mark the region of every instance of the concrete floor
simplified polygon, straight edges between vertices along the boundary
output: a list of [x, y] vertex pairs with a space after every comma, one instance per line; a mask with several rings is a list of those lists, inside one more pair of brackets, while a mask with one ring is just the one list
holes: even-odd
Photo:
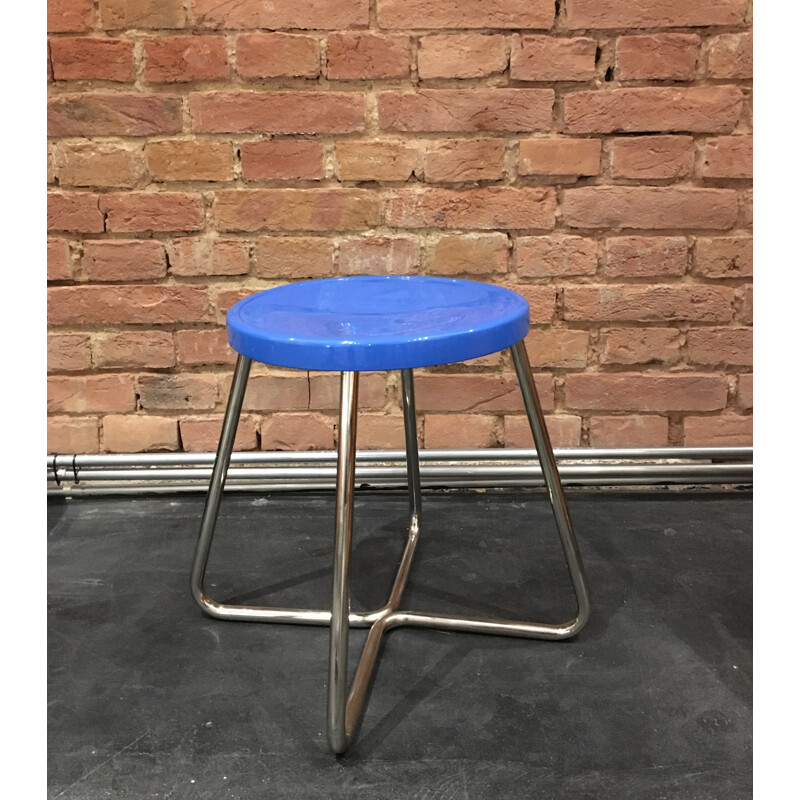
[[[752, 797], [752, 495], [748, 493], [605, 493], [572, 491], [567, 497], [586, 566], [594, 607], [588, 626], [572, 641], [547, 642], [403, 628], [387, 635], [356, 745], [343, 759], [329, 754], [325, 735], [328, 629], [215, 621], [204, 616], [189, 597], [188, 574], [204, 498], [197, 496], [55, 500], [49, 504], [48, 798], [215, 798], [495, 800], [537, 799], [728, 800]], [[574, 613], [572, 597], [546, 496], [536, 491], [425, 493], [422, 537], [404, 604], [408, 608], [558, 621]], [[225, 498], [210, 565], [209, 584], [219, 599], [279, 605], [329, 605], [333, 499], [320, 493], [264, 496], [234, 495]], [[351, 597], [355, 608], [375, 608], [384, 602], [404, 540], [407, 503], [403, 494], [372, 492], [357, 497]], [[364, 632], [350, 636], [353, 667]]]

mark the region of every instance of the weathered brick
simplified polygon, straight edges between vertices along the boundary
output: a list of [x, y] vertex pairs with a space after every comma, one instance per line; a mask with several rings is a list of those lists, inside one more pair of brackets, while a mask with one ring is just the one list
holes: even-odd
[[752, 410], [753, 406], [753, 373], [748, 373], [739, 375], [736, 397], [737, 407], [742, 410]]
[[484, 234], [460, 234], [443, 236], [427, 247], [429, 271], [436, 275], [456, 275], [460, 274], [473, 275], [503, 274], [507, 271], [508, 251], [508, 239], [505, 234], [492, 232]]
[[669, 421], [667, 417], [652, 415], [591, 416], [589, 423], [590, 446], [598, 448], [666, 447], [669, 443], [668, 438]]
[[182, 0], [99, 0], [99, 6], [100, 16], [103, 28], [107, 30], [128, 29], [171, 29], [184, 27], [185, 17]]
[[310, 237], [260, 237], [256, 242], [254, 275], [264, 278], [318, 278], [332, 275], [334, 245], [330, 239]]
[[604, 273], [609, 278], [678, 277], [686, 273], [688, 261], [688, 246], [685, 237], [665, 237], [623, 236], [606, 239]]
[[586, 366], [588, 357], [589, 335], [588, 331], [553, 328], [548, 330], [536, 329], [531, 330], [525, 339], [526, 347], [531, 365], [537, 367], [581, 368]]
[[108, 286], [54, 287], [48, 289], [48, 319], [52, 325], [151, 323], [192, 322], [204, 320], [208, 315], [208, 297], [206, 287], [191, 285], [116, 285]]
[[405, 228], [439, 227], [446, 228], [505, 229], [552, 229], [555, 224], [556, 199], [553, 190], [534, 187], [519, 188], [502, 186], [462, 190], [436, 189], [432, 188], [423, 190], [402, 189], [389, 196], [387, 224]]
[[62, 142], [57, 145], [54, 156], [59, 184], [64, 187], [134, 188], [146, 177], [145, 163], [141, 146], [98, 143], [66, 143]]
[[370, 229], [381, 222], [381, 200], [374, 192], [358, 189], [264, 189], [260, 190], [239, 190], [218, 192], [214, 207], [214, 213], [218, 229], [248, 231], [262, 230], [289, 231], [321, 231]]
[[567, 38], [544, 35], [527, 35], [521, 36], [515, 34], [512, 38], [510, 64], [510, 75], [513, 80], [546, 82], [567, 81], [583, 81], [593, 79], [596, 70], [595, 59], [597, 48], [596, 40], [584, 37]]
[[47, 281], [70, 280], [73, 276], [73, 269], [70, 254], [69, 242], [63, 239], [57, 238], [52, 238], [47, 241]]
[[[522, 411], [524, 407], [516, 376], [512, 374], [454, 374], [450, 375], [424, 373], [416, 376], [415, 381], [416, 407], [421, 411], [460, 411], [483, 412]], [[552, 409], [553, 397], [552, 379], [537, 375], [537, 388], [540, 392], [543, 407]], [[546, 385], [547, 391], [541, 391]]]
[[262, 411], [266, 412], [283, 411], [308, 410], [310, 389], [307, 373], [298, 371], [289, 375], [252, 375], [249, 380], [243, 403], [244, 411]]
[[[262, 450], [302, 451], [313, 450], [332, 450], [334, 446], [334, 433], [335, 421], [333, 417], [315, 413], [275, 413], [263, 421], [260, 429]], [[361, 424], [363, 417], [359, 416], [358, 434], [361, 434]]]
[[221, 324], [225, 324], [225, 316], [233, 305], [253, 293], [253, 289], [246, 287], [240, 287], [236, 288], [226, 288], [216, 291], [215, 296], [215, 321]]
[[504, 175], [504, 165], [505, 143], [503, 139], [486, 138], [488, 139], [444, 140], [431, 142], [425, 151], [424, 168], [425, 180], [429, 182], [458, 182], [488, 180], [500, 180]]
[[753, 226], [753, 189], [742, 191], [739, 192], [739, 204], [738, 223], [740, 227], [752, 230]]
[[165, 248], [161, 242], [150, 240], [139, 241], [129, 240], [86, 240], [83, 246], [82, 273], [84, 278], [91, 281], [131, 281], [162, 278], [166, 276], [167, 269]]
[[228, 343], [227, 334], [224, 328], [213, 329], [181, 330], [176, 332], [175, 338], [179, 363], [192, 366], [201, 365], [230, 364], [234, 363], [236, 359], [236, 354]]
[[127, 368], [131, 369], [142, 368], [167, 368], [175, 365], [175, 348], [172, 334], [164, 331], [125, 331], [120, 333], [102, 334], [92, 336], [92, 349], [96, 364], [102, 368]]
[[99, 452], [99, 434], [98, 417], [82, 417], [78, 418], [59, 416], [53, 416], [47, 419], [47, 454], [93, 454]]
[[701, 38], [694, 34], [651, 34], [651, 35], [620, 36], [616, 43], [615, 77], [620, 80], [641, 80], [645, 79], [689, 81], [695, 78]]
[[220, 133], [273, 133], [292, 134], [315, 133], [350, 133], [363, 131], [365, 127], [365, 103], [363, 94], [355, 92], [308, 92], [268, 91], [264, 92], [223, 92], [190, 94], [189, 99], [193, 128], [197, 132]]
[[601, 330], [599, 340], [600, 351], [599, 356], [600, 363], [606, 365], [633, 365], [657, 363], [675, 363], [680, 359], [681, 333], [677, 328], [656, 327], [658, 328], [626, 328]]
[[562, 208], [562, 219], [567, 226], [581, 228], [679, 229], [708, 229], [725, 230], [735, 226], [738, 210], [738, 199], [733, 189], [706, 189], [675, 187], [620, 186], [592, 186], [565, 190]]
[[202, 140], [166, 140], [147, 143], [145, 150], [148, 168], [154, 180], [159, 181], [230, 181], [233, 177], [233, 152], [230, 143], [226, 142]]
[[388, 35], [373, 33], [348, 31], [329, 34], [327, 40], [327, 77], [331, 79], [375, 79], [404, 78], [410, 73], [410, 38], [405, 35]]
[[201, 230], [205, 223], [205, 211], [202, 198], [199, 194], [157, 192], [132, 192], [130, 193], [109, 193], [100, 196], [100, 206], [106, 217], [106, 229], [112, 232], [180, 231], [190, 231]]
[[469, 89], [422, 89], [416, 92], [390, 91], [378, 92], [378, 105], [379, 125], [382, 130], [411, 132], [488, 131], [544, 131], [550, 129], [555, 95], [552, 89], [473, 88]]
[[600, 159], [602, 142], [598, 139], [579, 139], [554, 138], [550, 139], [530, 139], [519, 141], [519, 174], [524, 175], [565, 175], [588, 176], [600, 174]]
[[97, 37], [60, 37], [49, 40], [49, 47], [54, 80], [100, 80], [120, 82], [131, 82], [134, 78], [133, 42], [129, 40]]
[[550, 285], [546, 286], [520, 284], [514, 287], [516, 292], [523, 296], [529, 304], [530, 312], [530, 321], [532, 325], [551, 323], [555, 314], [557, 290], [555, 286]]
[[747, 0], [708, 0], [702, 3], [693, 3], [686, 0], [638, 0], [634, 3], [624, 0], [570, 0], [566, 10], [565, 27], [581, 29], [585, 28], [600, 29], [663, 27], [701, 27], [723, 25], [735, 25], [744, 23]]
[[173, 97], [157, 95], [94, 92], [90, 94], [63, 94], [53, 97], [48, 103], [48, 136], [59, 137], [124, 136], [147, 136], [155, 134], [173, 134], [181, 132], [182, 123], [180, 99]]
[[752, 32], [741, 33], [721, 34], [710, 38], [708, 53], [708, 77], [716, 79], [749, 79], [753, 77], [753, 36]]
[[[580, 446], [582, 421], [580, 416], [559, 414], [557, 415], [547, 415], [545, 422], [553, 448], [571, 448]], [[504, 419], [505, 447], [512, 448], [533, 449], [534, 444], [529, 421], [526, 415], [506, 415]]]
[[104, 232], [104, 216], [99, 206], [100, 196], [96, 194], [82, 193], [58, 193], [52, 192], [47, 194], [47, 231]]
[[553, 23], [555, 15], [554, 6], [549, 0], [494, 0], [489, 5], [482, 0], [377, 0], [378, 23], [382, 28], [395, 29], [417, 28], [428, 29], [457, 28], [519, 28], [548, 29]]
[[56, 33], [75, 32], [82, 32], [90, 30], [94, 20], [94, 0], [47, 0], [47, 31]]
[[418, 271], [420, 256], [420, 248], [417, 240], [398, 237], [365, 237], [357, 239], [349, 239], [341, 242], [339, 250], [339, 274], [344, 275], [370, 275], [409, 274]]
[[221, 36], [208, 35], [204, 36], [166, 36], [144, 40], [145, 70], [145, 78], [148, 82], [159, 83], [175, 83], [205, 80], [227, 79], [230, 73], [225, 38]]
[[420, 37], [417, 56], [419, 77], [423, 79], [448, 78], [474, 78], [483, 77], [504, 71], [508, 61], [504, 39], [502, 35], [468, 34], [434, 34]]
[[666, 179], [690, 176], [694, 168], [694, 140], [688, 136], [666, 136], [651, 136], [616, 138], [612, 141], [611, 173], [614, 178], [644, 179]]
[[495, 417], [491, 415], [469, 413], [471, 414], [425, 414], [424, 419], [424, 446], [428, 449], [442, 449], [453, 450], [492, 447], [497, 446], [496, 436], [494, 432], [495, 424]]
[[733, 315], [733, 290], [727, 287], [686, 284], [688, 285], [569, 286], [564, 289], [564, 319], [574, 321], [623, 321], [660, 322], [688, 320], [706, 322], [729, 322]]
[[341, 141], [336, 143], [335, 151], [336, 155], [338, 177], [344, 181], [406, 181], [419, 166], [420, 159], [417, 147], [412, 143], [392, 141]]
[[[222, 416], [191, 416], [179, 419], [179, 428], [183, 450], [191, 452], [216, 452], [219, 441], [223, 418]], [[247, 415], [242, 415], [239, 420], [234, 440], [234, 451], [247, 451], [256, 449], [257, 445], [256, 426], [253, 420]]]
[[215, 375], [191, 374], [176, 375], [160, 374], [143, 374], [138, 376], [137, 387], [140, 407], [145, 410], [193, 409], [213, 409], [217, 403], [218, 397], [218, 383]]
[[744, 324], [753, 325], [753, 285], [744, 286], [737, 290], [737, 294], [740, 298], [741, 306], [738, 311], [736, 317], [738, 321]]
[[63, 372], [87, 370], [91, 368], [91, 349], [88, 335], [80, 334], [63, 334], [56, 333], [47, 335], [47, 372]]
[[246, 275], [249, 270], [249, 243], [236, 239], [223, 239], [207, 237], [175, 239], [169, 250], [170, 273], [177, 276], [220, 275]]
[[236, 39], [236, 49], [237, 69], [240, 75], [246, 78], [302, 77], [313, 78], [320, 74], [320, 42], [315, 36], [280, 33], [255, 33], [239, 35]]
[[683, 421], [684, 433], [684, 445], [690, 447], [715, 446], [751, 446], [753, 442], [753, 416], [741, 416], [730, 414], [725, 414], [717, 416], [686, 416]]
[[729, 133], [734, 129], [741, 115], [743, 96], [741, 89], [734, 86], [704, 86], [700, 87], [659, 87], [623, 88], [598, 91], [581, 91], [567, 94], [564, 99], [564, 131], [571, 133], [659, 132]]
[[404, 421], [401, 414], [359, 414], [357, 426], [357, 449], [398, 449], [403, 450], [405, 446], [405, 436]]
[[726, 365], [744, 365], [748, 366], [753, 364], [753, 332], [751, 328], [700, 328], [687, 332], [687, 348], [688, 360], [693, 363], [707, 366]]
[[244, 0], [235, 4], [221, 3], [217, 0], [192, 0], [195, 16], [199, 27], [234, 29], [263, 29], [270, 30], [293, 29], [314, 29], [333, 30], [366, 27], [369, 21], [369, 0], [305, 0], [301, 3], [291, 0], [274, 0], [266, 4], [261, 0]]
[[245, 180], [292, 180], [296, 179], [319, 180], [325, 177], [323, 145], [319, 142], [302, 140], [277, 140], [265, 141], [243, 142], [240, 148], [242, 175]]
[[698, 275], [708, 278], [732, 278], [749, 277], [753, 275], [753, 238], [748, 236], [734, 236], [730, 237], [698, 238], [695, 245], [695, 260], [693, 272]]
[[713, 139], [709, 139], [706, 143], [702, 170], [703, 178], [753, 178], [753, 136], [726, 136]]
[[114, 375], [52, 376], [47, 378], [47, 412], [82, 414], [98, 412], [122, 412], [135, 410], [135, 395], [131, 375], [112, 374]]
[[130, 415], [108, 415], [103, 418], [103, 445], [106, 452], [133, 453], [151, 451], [175, 451], [179, 449], [178, 428], [177, 419], [157, 416]]
[[566, 398], [565, 404], [568, 409], [586, 410], [652, 412], [702, 411], [717, 411], [723, 409], [727, 402], [728, 383], [724, 375], [691, 373], [672, 373], [666, 374], [644, 373], [630, 373], [596, 374], [566, 374], [565, 380]]
[[597, 269], [597, 261], [598, 245], [594, 240], [575, 236], [549, 236], [517, 237], [515, 241], [515, 257], [518, 276], [526, 278], [542, 278], [568, 276], [584, 276], [596, 274]]

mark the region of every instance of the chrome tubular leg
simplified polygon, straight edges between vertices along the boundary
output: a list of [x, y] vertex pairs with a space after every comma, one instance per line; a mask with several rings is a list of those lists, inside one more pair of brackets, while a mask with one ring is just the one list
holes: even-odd
[[357, 418], [358, 372], [343, 372], [341, 376], [340, 393], [339, 435], [336, 497], [336, 516], [331, 617], [328, 697], [328, 740], [333, 752], [342, 753], [347, 749], [350, 731], [347, 730], [346, 718], [348, 645], [350, 604], [349, 593], [349, 567], [352, 530]]
[[409, 489], [410, 516], [412, 526], [415, 520], [418, 527], [421, 505], [420, 474], [419, 462], [418, 443], [416, 427], [416, 413], [414, 392], [413, 369], [405, 369], [401, 371], [407, 469]]
[[582, 561], [570, 519], [553, 452], [524, 342], [521, 340], [511, 348], [512, 356], [543, 475], [548, 491], [551, 505], [577, 599], [578, 610], [575, 618], [563, 628], [558, 638], [567, 638], [574, 635], [584, 627], [590, 614], [590, 601]]
[[250, 370], [251, 359], [238, 355], [231, 388], [205, 505], [191, 573], [191, 589], [194, 600], [206, 611], [212, 603], [205, 594], [203, 583], [226, 476], [229, 467], [232, 450]]

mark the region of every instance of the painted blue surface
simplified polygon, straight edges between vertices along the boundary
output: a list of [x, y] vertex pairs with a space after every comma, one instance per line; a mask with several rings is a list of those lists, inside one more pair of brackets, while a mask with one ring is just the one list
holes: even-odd
[[410, 368], [462, 361], [506, 349], [524, 337], [529, 329], [529, 309], [527, 301], [512, 290], [478, 282], [426, 276], [358, 276], [308, 281], [274, 288], [250, 296], [232, 306], [227, 316], [228, 339], [234, 350], [258, 362], [302, 369], [336, 371], [362, 371]]

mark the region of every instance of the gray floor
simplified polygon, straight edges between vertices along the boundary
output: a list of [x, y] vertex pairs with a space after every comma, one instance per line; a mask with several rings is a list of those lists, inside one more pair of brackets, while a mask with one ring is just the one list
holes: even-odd
[[[327, 629], [214, 621], [202, 615], [188, 595], [188, 572], [203, 502], [199, 496], [57, 500], [49, 505], [49, 582], [48, 781], [50, 798], [217, 798], [495, 800], [567, 798], [730, 800], [752, 797], [752, 495], [745, 493], [571, 493], [567, 495], [590, 581], [594, 615], [580, 636], [568, 642], [546, 642], [399, 628], [387, 636], [357, 743], [347, 756], [337, 759], [327, 751], [324, 727], [328, 635]], [[555, 620], [571, 615], [573, 605], [549, 507], [543, 493], [426, 493], [422, 537], [404, 605], [410, 608]], [[210, 566], [209, 581], [219, 598], [287, 605], [328, 604], [333, 498], [323, 494], [226, 497]], [[405, 496], [377, 492], [358, 495], [353, 556], [353, 606], [374, 608], [384, 601], [404, 539]]]

